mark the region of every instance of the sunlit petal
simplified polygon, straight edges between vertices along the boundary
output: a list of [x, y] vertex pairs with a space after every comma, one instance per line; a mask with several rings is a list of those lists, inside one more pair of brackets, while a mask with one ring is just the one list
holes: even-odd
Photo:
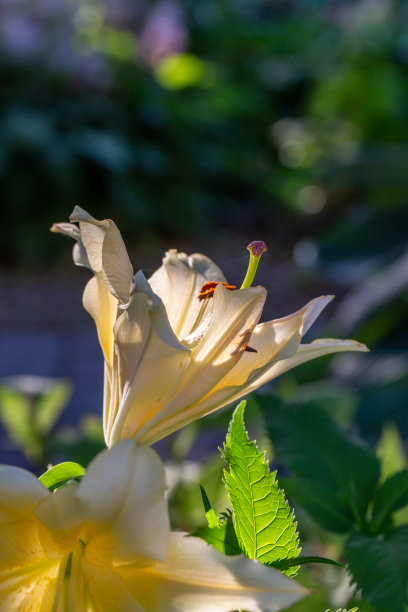
[[[48, 496], [48, 491], [44, 485], [31, 473], [21, 468], [7, 465], [0, 465], [0, 490], [1, 494], [0, 501], [0, 511], [12, 511], [13, 514], [24, 516], [29, 515], [40, 500]], [[0, 512], [0, 523], [4, 521]]]
[[225, 278], [218, 266], [207, 257], [200, 254], [187, 255], [173, 250], [167, 252], [163, 260], [163, 265], [149, 278], [149, 283], [154, 291], [162, 300], [165, 306], [171, 326], [179, 339], [186, 337], [193, 329], [202, 306], [198, 299], [201, 288], [205, 282], [210, 281], [224, 282]]
[[187, 537], [181, 533], [172, 533], [168, 552], [164, 563], [160, 563], [134, 573], [131, 568], [121, 568], [121, 574], [129, 589], [147, 612], [227, 612], [238, 609], [246, 610], [250, 612], [274, 612], [287, 607], [307, 594], [305, 589], [276, 570], [264, 566], [243, 556], [231, 557], [224, 556], [201, 540]]
[[353, 340], [319, 339], [314, 341], [310, 344], [301, 344], [295, 353], [291, 356], [275, 363], [268, 368], [259, 376], [254, 378], [251, 383], [239, 388], [224, 388], [212, 397], [207, 398], [203, 401], [203, 405], [207, 407], [209, 413], [221, 406], [234, 402], [284, 373], [303, 363], [319, 357], [340, 352], [350, 351], [367, 352], [368, 350], [365, 345]]
[[[105, 610], [109, 612], [146, 612], [144, 608], [140, 606], [122, 579], [113, 569], [89, 563], [85, 561], [83, 564], [83, 568], [88, 586], [95, 608], [96, 611]], [[160, 612], [166, 612], [165, 608]]]
[[[185, 369], [191, 359], [191, 352], [179, 342], [168, 322], [167, 315], [162, 302], [153, 292], [141, 273], [135, 276], [135, 289], [132, 295], [130, 304], [115, 324], [115, 335], [118, 358], [119, 383], [122, 391], [122, 398], [109, 439], [109, 445], [122, 438], [134, 435], [144, 422], [148, 421], [178, 389]], [[159, 367], [160, 376], [156, 376]]]
[[97, 534], [89, 543], [88, 552], [89, 558], [100, 549], [116, 563], [124, 563], [138, 558], [163, 559], [167, 548], [169, 527], [167, 509], [164, 494], [166, 488], [164, 468], [157, 454], [151, 449], [139, 446], [130, 440], [125, 440], [108, 451], [101, 452], [90, 465], [76, 492], [76, 497], [84, 513], [84, 520], [97, 526]]
[[[140, 430], [137, 435], [143, 443], [151, 443], [151, 436], [155, 436], [157, 427], [161, 431], [167, 431], [167, 423], [173, 424], [182, 420], [184, 424], [192, 421], [199, 417], [191, 408], [203, 397], [231, 370], [241, 357], [251, 337], [252, 332], [260, 317], [266, 293], [262, 287], [255, 287], [232, 292], [219, 285], [214, 294], [210, 324], [203, 338], [192, 350], [192, 359], [190, 365], [185, 369], [178, 392]], [[184, 420], [188, 413], [188, 421]]]
[[52, 612], [59, 570], [59, 563], [43, 561], [24, 570], [14, 571], [4, 574], [0, 574], [0, 610], [3, 612], [15, 611], [22, 612]]
[[96, 327], [99, 341], [105, 358], [110, 368], [112, 368], [114, 344], [113, 327], [117, 318], [118, 303], [117, 299], [109, 292], [104, 279], [101, 273], [96, 273], [88, 282], [85, 288], [83, 296], [83, 304], [88, 313], [93, 317]]

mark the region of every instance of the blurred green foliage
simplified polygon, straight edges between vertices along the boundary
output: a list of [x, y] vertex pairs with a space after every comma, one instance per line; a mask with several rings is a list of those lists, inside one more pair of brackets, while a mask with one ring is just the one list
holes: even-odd
[[[276, 244], [286, 252], [298, 239], [311, 234], [321, 235], [324, 254], [337, 256], [357, 247], [359, 256], [389, 248], [398, 250], [407, 239], [401, 223], [406, 207], [408, 146], [408, 47], [405, 24], [408, 16], [408, 5], [397, 0], [319, 2], [315, 0], [194, 0], [123, 1], [63, 0], [57, 6], [43, 0], [0, 0], [0, 60], [2, 91], [0, 106], [0, 195], [4, 206], [3, 223], [9, 229], [2, 239], [1, 254], [9, 263], [41, 261], [61, 246], [43, 233], [52, 221], [65, 219], [75, 203], [83, 204], [97, 216], [111, 216], [142, 248], [188, 235], [192, 241], [209, 235], [222, 237], [224, 231], [273, 233]], [[376, 237], [365, 230], [368, 226], [376, 228]]]

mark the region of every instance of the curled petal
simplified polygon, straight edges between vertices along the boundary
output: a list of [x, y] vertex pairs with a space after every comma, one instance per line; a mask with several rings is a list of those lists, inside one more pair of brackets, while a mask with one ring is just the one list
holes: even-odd
[[73, 248], [73, 260], [75, 264], [79, 266], [86, 267], [92, 270], [91, 266], [89, 262], [86, 250], [82, 242], [81, 235], [79, 228], [69, 223], [56, 223], [51, 227], [51, 231], [55, 233], [60, 233], [68, 236], [74, 239], [76, 242]]
[[133, 273], [133, 269], [120, 233], [113, 220], [96, 220], [77, 205], [70, 217], [71, 222], [79, 222], [82, 243], [86, 250], [89, 262], [94, 272], [102, 272], [109, 291], [124, 305], [128, 302]]
[[122, 578], [146, 612], [209, 612], [227, 612], [238, 609], [246, 610], [250, 612], [275, 612], [287, 607], [308, 593], [304, 588], [278, 571], [241, 556], [235, 557], [224, 556], [201, 540], [187, 537], [181, 533], [172, 533], [165, 561], [144, 569], [139, 569], [137, 575], [131, 567], [121, 570]]
[[198, 297], [202, 286], [208, 281], [224, 282], [225, 278], [218, 266], [207, 257], [200, 254], [189, 255], [172, 250], [167, 252], [163, 260], [163, 265], [149, 278], [149, 283], [153, 290], [162, 300], [165, 306], [171, 326], [178, 338], [182, 339], [189, 335], [195, 326], [201, 307]]

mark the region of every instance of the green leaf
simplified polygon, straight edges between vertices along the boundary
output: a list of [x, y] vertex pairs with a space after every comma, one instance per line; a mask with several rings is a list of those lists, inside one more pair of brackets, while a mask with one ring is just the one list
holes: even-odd
[[215, 512], [212, 507], [204, 488], [200, 484], [200, 489], [202, 497], [205, 513], [207, 520], [209, 528], [211, 529], [220, 527], [220, 522]]
[[199, 528], [190, 534], [189, 535], [201, 538], [220, 552], [226, 555], [231, 556], [243, 554], [238, 542], [231, 516], [229, 516], [226, 520], [221, 523], [219, 527], [212, 528], [208, 527]]
[[274, 562], [273, 566], [278, 569], [285, 570], [289, 568], [294, 566], [298, 566], [312, 563], [325, 564], [335, 566], [340, 568], [344, 568], [344, 565], [334, 560], [329, 559], [324, 557], [316, 556], [299, 556], [292, 559], [287, 559], [280, 561]]
[[371, 604], [376, 611], [381, 612], [388, 610], [395, 612], [405, 612], [408, 572], [408, 528], [404, 527], [393, 531], [387, 539], [380, 539], [361, 533], [353, 532], [346, 544], [345, 550], [349, 568], [355, 583], [361, 590], [363, 595]]
[[20, 448], [30, 460], [37, 459], [41, 456], [41, 447], [34, 430], [33, 425], [33, 415], [34, 411], [29, 399], [19, 392], [5, 386], [0, 386], [0, 415], [3, 423], [10, 437]]
[[384, 480], [395, 473], [400, 471], [407, 467], [407, 462], [401, 437], [398, 429], [396, 425], [392, 423], [389, 423], [384, 426], [377, 448], [377, 455], [380, 461], [381, 467], [381, 480]]
[[39, 397], [36, 402], [35, 419], [35, 425], [36, 431], [43, 435], [47, 433], [52, 429], [60, 415], [68, 403], [72, 390], [69, 382], [62, 380], [58, 380], [50, 386], [50, 388]]
[[364, 527], [367, 507], [379, 478], [379, 462], [370, 448], [337, 425], [325, 410], [311, 402], [300, 404], [285, 403], [275, 396], [258, 396], [258, 400], [263, 409], [268, 429], [273, 442], [276, 455], [291, 472], [291, 478], [285, 486], [285, 490], [294, 500], [305, 508], [313, 519], [325, 529], [341, 532], [349, 532], [356, 523]]
[[404, 470], [391, 476], [381, 484], [375, 493], [373, 502], [372, 523], [372, 527], [375, 532], [381, 529], [384, 522], [389, 518], [390, 514], [403, 507], [408, 504], [408, 470]]
[[51, 492], [65, 485], [71, 480], [80, 480], [85, 473], [85, 468], [78, 463], [70, 462], [63, 462], [51, 468], [39, 477], [39, 479]]
[[[255, 443], [249, 440], [245, 428], [243, 417], [246, 402], [241, 402], [234, 412], [224, 446], [223, 453], [230, 471], [224, 470], [225, 480], [235, 519], [235, 529], [240, 547], [249, 558], [268, 564], [296, 557], [300, 552], [298, 535], [294, 515], [276, 481], [276, 472], [270, 473], [264, 454], [259, 452]], [[294, 574], [297, 569], [285, 570], [288, 575]]]

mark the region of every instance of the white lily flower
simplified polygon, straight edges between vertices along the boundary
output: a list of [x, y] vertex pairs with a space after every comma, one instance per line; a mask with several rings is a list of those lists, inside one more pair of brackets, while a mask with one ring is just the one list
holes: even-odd
[[[84, 306], [94, 319], [105, 359], [104, 422], [105, 439], [108, 447], [127, 437], [151, 444], [191, 422], [235, 401], [293, 367], [319, 356], [342, 351], [367, 351], [366, 346], [352, 340], [321, 340], [301, 345], [302, 338], [333, 296], [320, 296], [289, 316], [259, 324], [266, 293], [262, 286], [250, 287], [253, 275], [247, 274], [242, 288], [238, 290], [226, 284], [226, 280], [218, 266], [202, 254], [188, 255], [171, 250], [167, 253], [160, 268], [147, 281], [141, 271], [134, 276], [127, 252], [118, 229], [111, 220], [97, 221], [77, 206], [69, 219], [79, 223], [79, 228], [66, 223], [54, 224], [53, 230], [73, 237], [77, 242], [74, 248], [75, 264], [88, 266], [95, 274], [85, 288], [83, 299]], [[251, 264], [257, 265], [264, 243], [252, 243]]]
[[164, 471], [161, 462], [153, 450], [126, 440], [97, 456], [80, 482], [65, 486], [51, 494], [34, 475], [20, 468], [0, 465], [0, 611], [75, 612], [200, 612], [206, 610], [225, 612], [239, 608], [253, 612], [281, 610], [307, 594], [305, 589], [279, 572], [243, 557], [225, 557], [197, 538], [185, 538], [182, 534], [170, 532], [165, 497]]

